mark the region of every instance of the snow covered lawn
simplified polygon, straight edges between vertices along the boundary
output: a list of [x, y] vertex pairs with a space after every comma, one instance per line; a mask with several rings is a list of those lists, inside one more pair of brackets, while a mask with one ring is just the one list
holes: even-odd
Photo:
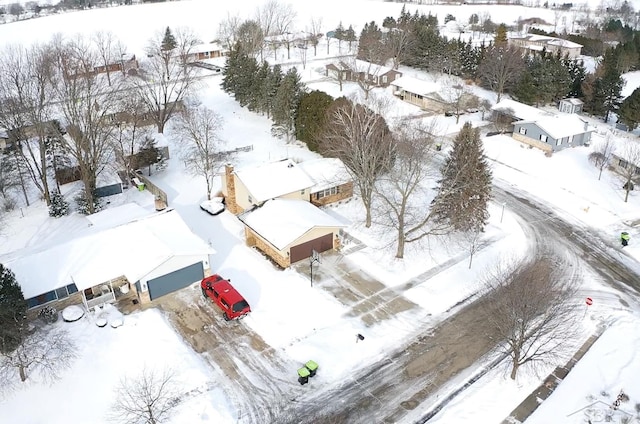
[[51, 387], [29, 379], [15, 391], [0, 401], [1, 419], [2, 423], [38, 423], [57, 424], [80, 423], [106, 423], [111, 406], [116, 400], [114, 389], [119, 385], [122, 378], [136, 378], [143, 369], [162, 371], [168, 369], [176, 370], [180, 399], [170, 423], [178, 424], [200, 422], [220, 423], [233, 421], [228, 414], [230, 410], [225, 393], [219, 388], [211, 369], [173, 330], [158, 310], [151, 309], [126, 316], [122, 327], [114, 328], [108, 325], [103, 328], [96, 327], [92, 313], [73, 323], [59, 322], [55, 324], [68, 330], [77, 344], [79, 357], [68, 371], [63, 372], [60, 380], [54, 382]]

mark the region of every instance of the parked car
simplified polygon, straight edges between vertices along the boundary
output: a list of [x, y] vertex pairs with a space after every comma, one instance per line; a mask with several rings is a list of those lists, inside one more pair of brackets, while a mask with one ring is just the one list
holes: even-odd
[[223, 317], [227, 321], [244, 317], [251, 311], [249, 304], [235, 288], [231, 285], [230, 281], [226, 280], [219, 275], [216, 274], [205, 278], [201, 281], [201, 289], [204, 296], [214, 301], [223, 312]]
[[210, 214], [215, 216], [221, 213], [225, 210], [224, 199], [221, 197], [213, 197], [212, 199], [206, 200], [200, 204], [200, 208]]

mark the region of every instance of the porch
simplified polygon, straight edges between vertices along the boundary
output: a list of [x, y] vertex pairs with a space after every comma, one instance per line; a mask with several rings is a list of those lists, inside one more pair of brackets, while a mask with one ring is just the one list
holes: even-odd
[[111, 304], [135, 297], [135, 291], [131, 290], [131, 286], [126, 278], [122, 276], [99, 285], [88, 288], [82, 291], [82, 300], [85, 307], [88, 311], [92, 310], [97, 307], [100, 307], [106, 304]]

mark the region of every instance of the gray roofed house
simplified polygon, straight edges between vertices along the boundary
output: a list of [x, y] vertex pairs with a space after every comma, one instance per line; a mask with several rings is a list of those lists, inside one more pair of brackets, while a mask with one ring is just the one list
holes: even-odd
[[558, 114], [558, 115], [543, 117], [533, 120], [522, 120], [514, 123], [513, 138], [517, 140], [550, 153], [569, 147], [584, 145], [588, 145], [591, 137], [591, 133], [595, 130], [586, 122], [574, 114]]

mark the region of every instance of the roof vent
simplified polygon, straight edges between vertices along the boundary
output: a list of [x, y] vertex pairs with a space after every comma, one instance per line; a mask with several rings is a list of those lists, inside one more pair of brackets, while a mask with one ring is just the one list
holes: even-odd
[[289, 163], [288, 166], [288, 168], [292, 168], [294, 166], [293, 163]]

